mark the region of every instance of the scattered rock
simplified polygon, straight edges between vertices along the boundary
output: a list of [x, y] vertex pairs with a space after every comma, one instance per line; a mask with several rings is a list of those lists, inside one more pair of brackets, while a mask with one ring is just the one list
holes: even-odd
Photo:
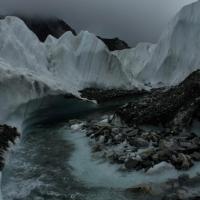
[[145, 140], [142, 138], [132, 138], [134, 139], [130, 139], [129, 142], [130, 145], [133, 146], [140, 148], [144, 148], [149, 146], [149, 142]]
[[177, 163], [175, 163], [176, 168], [179, 169], [188, 170], [192, 165], [193, 167], [193, 164], [190, 156], [186, 155], [182, 154], [184, 153], [179, 153], [181, 154], [178, 154], [177, 161]]
[[152, 194], [152, 190], [153, 191], [151, 186], [149, 185], [142, 184], [144, 185], [139, 185], [132, 188], [127, 189], [127, 191], [134, 193], [151, 194]]
[[137, 167], [140, 163], [141, 162], [135, 159], [128, 159], [125, 163], [125, 165], [126, 169], [131, 170], [132, 170], [136, 168], [137, 168]]
[[192, 157], [194, 161], [200, 161], [200, 152], [195, 152], [191, 154], [191, 159]]

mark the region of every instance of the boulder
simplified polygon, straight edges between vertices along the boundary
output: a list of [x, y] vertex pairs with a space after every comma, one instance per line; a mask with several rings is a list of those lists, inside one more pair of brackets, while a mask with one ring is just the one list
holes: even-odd
[[129, 159], [125, 162], [125, 165], [126, 169], [131, 170], [138, 168], [137, 167], [140, 163], [141, 162], [135, 159], [131, 159], [133, 158]]
[[142, 184], [128, 189], [126, 190], [133, 193], [151, 194], [153, 193], [153, 190], [151, 186], [146, 184]]
[[132, 146], [134, 146], [140, 148], [145, 148], [149, 146], [149, 142], [142, 138], [133, 138], [129, 140], [129, 144]]

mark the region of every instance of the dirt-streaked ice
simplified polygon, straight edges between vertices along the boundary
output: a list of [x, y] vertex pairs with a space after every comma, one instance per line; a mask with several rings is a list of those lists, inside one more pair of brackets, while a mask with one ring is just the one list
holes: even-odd
[[200, 50], [200, 1], [191, 4], [184, 7], [175, 17], [169, 25], [162, 35], [158, 44], [153, 54], [152, 58], [144, 68], [140, 74], [139, 79], [144, 81], [151, 82], [153, 85], [161, 82], [165, 85], [173, 85], [178, 83], [183, 80], [191, 73], [197, 69], [200, 69], [200, 58], [199, 54]]
[[21, 104], [33, 99], [42, 97], [51, 94], [71, 93], [78, 96], [78, 91], [87, 87], [120, 88], [130, 89], [134, 87], [143, 87], [140, 83], [133, 78], [130, 79], [117, 56], [112, 54], [107, 48], [104, 43], [93, 34], [83, 30], [78, 36], [75, 36], [70, 32], [65, 33], [60, 39], [56, 39], [51, 36], [48, 37], [45, 43], [41, 43], [33, 32], [31, 32], [21, 20], [15, 17], [7, 17], [3, 20], [0, 20], [0, 69], [1, 73], [0, 96], [0, 102], [4, 107], [1, 113], [7, 113], [8, 109], [12, 110]]

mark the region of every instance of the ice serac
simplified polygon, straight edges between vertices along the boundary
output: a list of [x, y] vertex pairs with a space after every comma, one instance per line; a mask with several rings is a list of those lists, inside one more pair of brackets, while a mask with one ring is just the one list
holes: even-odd
[[[36, 34], [40, 41], [44, 42], [48, 36], [49, 35], [51, 35], [57, 38], [58, 38], [65, 33], [65, 32], [70, 31], [75, 35], [76, 35], [76, 33], [74, 29], [73, 29], [67, 24], [62, 20], [58, 18], [54, 17], [47, 17], [35, 15], [32, 16], [17, 14], [12, 15], [19, 18], [28, 26], [28, 28]], [[0, 16], [0, 19], [3, 19], [7, 16]]]
[[138, 82], [133, 79], [129, 79], [126, 73], [124, 72], [122, 64], [117, 57], [110, 52], [102, 41], [98, 39], [95, 35], [90, 33], [86, 31], [82, 31], [78, 36], [74, 36], [69, 32], [65, 34], [58, 40], [49, 37], [45, 43], [48, 50], [47, 53], [47, 57], [50, 64], [49, 68], [51, 72], [57, 71], [54, 74], [60, 77], [64, 80], [68, 80], [74, 83], [78, 84], [77, 88], [82, 89], [86, 87], [117, 88], [124, 88], [128, 89], [135, 86], [141, 86]]
[[118, 51], [114, 51], [113, 54], [117, 56], [120, 61], [122, 66], [123, 66], [123, 69], [129, 78], [130, 79], [136, 79], [136, 78], [140, 72], [141, 72], [152, 57], [154, 51], [156, 46], [155, 44], [147, 43], [139, 43], [135, 48], [122, 50]]
[[0, 78], [0, 98], [1, 110], [1, 118], [8, 112], [8, 108], [12, 110], [17, 103], [23, 103], [32, 98], [36, 98], [40, 95], [36, 95], [38, 88], [42, 90], [42, 86], [39, 88], [45, 81], [41, 75], [48, 71], [44, 69], [47, 62], [45, 58], [45, 48], [38, 41], [37, 37], [31, 32], [30, 32], [22, 22], [16, 18], [9, 18], [9, 17], [4, 20], [0, 20]]
[[69, 93], [77, 96], [79, 95], [78, 91], [87, 87], [110, 88], [123, 88], [130, 89], [134, 87], [141, 87], [142, 85], [134, 79], [130, 79], [124, 71], [122, 64], [116, 55], [112, 54], [101, 40], [100, 40], [94, 35], [86, 31], [81, 32], [79, 35], [75, 36], [70, 32], [65, 33], [61, 38], [57, 39], [51, 36], [50, 35], [44, 43], [40, 42], [34, 33], [29, 30], [23, 21], [15, 17], [7, 17], [3, 20], [0, 20], [0, 75], [1, 79], [0, 84], [0, 101], [1, 105], [4, 105], [1, 111], [1, 115], [8, 112], [8, 109], [14, 110], [15, 107], [30, 100], [52, 94], [64, 94]]
[[184, 7], [175, 17], [169, 25], [161, 37], [159, 42], [156, 48], [152, 58], [139, 75], [139, 79], [154, 84], [158, 84], [160, 81], [166, 85], [173, 85], [178, 83], [185, 79], [189, 74], [195, 70], [200, 68], [200, 58], [199, 54], [200, 50], [200, 1], [199, 1]]

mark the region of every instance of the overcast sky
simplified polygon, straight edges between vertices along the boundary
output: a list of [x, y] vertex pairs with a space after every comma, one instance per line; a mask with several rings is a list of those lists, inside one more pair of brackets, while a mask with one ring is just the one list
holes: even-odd
[[30, 14], [34, 12], [45, 15], [55, 15], [61, 17], [77, 31], [83, 30], [87, 30], [103, 37], [118, 37], [128, 42], [132, 46], [139, 42], [145, 41], [152, 42], [156, 42], [159, 36], [168, 22], [176, 13], [179, 10], [185, 5], [195, 1], [196, 0], [0, 0], [0, 11], [3, 15], [5, 13], [20, 12]]

